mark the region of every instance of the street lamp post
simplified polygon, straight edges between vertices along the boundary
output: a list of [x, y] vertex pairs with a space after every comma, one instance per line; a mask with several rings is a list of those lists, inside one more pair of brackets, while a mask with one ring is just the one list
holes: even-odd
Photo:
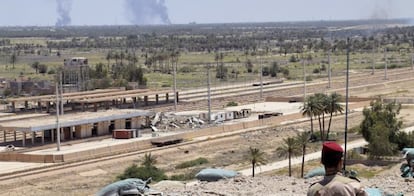
[[211, 84], [210, 77], [210, 64], [207, 64], [207, 86], [208, 102], [208, 123], [211, 124], [211, 97], [210, 82]]
[[56, 124], [57, 140], [57, 151], [60, 151], [60, 131], [59, 112], [60, 108], [59, 95], [59, 76], [56, 76], [56, 84], [55, 82], [56, 88], [56, 102], [55, 106], [56, 110]]
[[347, 141], [348, 123], [348, 112], [349, 108], [348, 104], [349, 98], [349, 64], [350, 46], [350, 40], [351, 39], [347, 38], [347, 48], [346, 67], [346, 93], [345, 100], [346, 104], [345, 109], [345, 123], [344, 142], [344, 153], [343, 168], [344, 172], [346, 170], [347, 150]]

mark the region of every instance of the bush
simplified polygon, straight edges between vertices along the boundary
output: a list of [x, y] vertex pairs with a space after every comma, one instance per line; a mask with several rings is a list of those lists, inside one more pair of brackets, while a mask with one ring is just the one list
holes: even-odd
[[229, 107], [234, 106], [238, 106], [238, 103], [237, 103], [233, 101], [229, 102], [228, 102], [226, 106]]
[[289, 75], [289, 69], [283, 67], [283, 68], [280, 69], [280, 71], [284, 76], [285, 77], [287, 78]]
[[137, 178], [145, 180], [151, 177], [153, 181], [159, 181], [167, 179], [167, 177], [163, 171], [159, 169], [154, 166], [148, 167], [139, 167], [135, 164], [134, 164], [125, 169], [125, 170], [122, 174], [117, 177], [120, 181], [121, 180], [129, 178]]
[[161, 87], [171, 87], [171, 85], [169, 84], [162, 84]]
[[168, 179], [175, 181], [187, 181], [195, 179], [195, 175], [201, 170], [192, 170], [186, 173], [182, 174], [180, 174], [173, 175]]
[[294, 55], [292, 55], [289, 60], [289, 62], [295, 63], [293, 62], [298, 62], [301, 60]]
[[56, 73], [57, 72], [53, 69], [50, 69], [48, 72], [49, 75], [52, 75]]
[[47, 65], [43, 64], [39, 64], [38, 70], [39, 68], [39, 73], [43, 74], [47, 73], [48, 67]]
[[188, 66], [183, 66], [185, 67], [181, 67], [179, 70], [179, 72], [186, 73], [194, 72], [196, 70], [192, 67]]
[[182, 169], [191, 167], [201, 165], [209, 162], [208, 161], [206, 158], [199, 157], [199, 158], [189, 161], [184, 162], [179, 164], [174, 168], [178, 169]]

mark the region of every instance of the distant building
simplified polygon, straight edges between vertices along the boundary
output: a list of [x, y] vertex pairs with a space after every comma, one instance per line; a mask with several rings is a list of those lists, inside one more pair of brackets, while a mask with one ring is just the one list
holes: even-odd
[[52, 87], [55, 87], [50, 85], [50, 82], [46, 81], [32, 81], [30, 78], [28, 79], [21, 78], [20, 80], [10, 81], [8, 82], [7, 87], [11, 90], [11, 94], [14, 95], [27, 95], [34, 96], [47, 94], [51, 94], [54, 92]]
[[88, 63], [88, 59], [84, 57], [75, 57], [68, 59], [64, 59], [64, 65], [62, 69], [62, 83], [64, 92], [73, 92], [84, 91], [88, 90], [87, 83], [89, 80], [89, 74], [90, 68]]

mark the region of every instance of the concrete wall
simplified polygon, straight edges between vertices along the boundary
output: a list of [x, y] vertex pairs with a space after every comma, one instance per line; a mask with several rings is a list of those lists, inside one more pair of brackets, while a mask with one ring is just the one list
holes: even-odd
[[44, 163], [54, 163], [63, 162], [63, 155], [43, 155], [23, 154], [15, 153], [11, 152], [13, 153], [1, 153], [0, 156], [0, 161], [8, 161], [25, 162]]
[[[12, 161], [35, 162], [43, 162], [47, 163], [67, 161], [77, 161], [123, 153], [149, 149], [155, 147], [150, 143], [153, 138], [149, 138], [146, 140], [142, 140], [124, 144], [120, 144], [111, 146], [83, 151], [70, 153], [63, 155], [33, 155], [13, 153], [0, 153], [0, 161]], [[184, 132], [173, 136], [157, 137], [157, 139], [166, 139], [170, 137], [181, 138], [187, 141], [191, 140], [197, 137], [206, 136], [210, 136], [220, 134], [238, 134], [241, 132], [234, 132], [240, 130], [252, 128], [247, 131], [253, 131], [263, 126], [271, 126], [280, 125], [281, 122], [285, 122], [290, 119], [298, 119], [303, 118], [301, 113], [279, 116], [278, 116], [257, 120], [229, 125], [223, 125]], [[367, 101], [349, 105], [351, 110], [357, 108], [362, 107], [370, 103]], [[79, 127], [79, 132], [83, 133]], [[87, 125], [82, 128], [86, 129]], [[89, 131], [91, 134], [90, 128], [89, 124]]]
[[142, 118], [144, 117], [134, 117], [136, 118], [131, 118], [131, 128], [134, 129], [138, 129], [142, 126], [140, 125], [143, 124], [145, 120], [145, 119]]
[[104, 135], [109, 134], [109, 128], [110, 122], [108, 121], [104, 121], [102, 122], [98, 122], [97, 131], [97, 133], [100, 137], [100, 135]]
[[125, 129], [125, 124], [126, 120], [124, 119], [117, 119], [119, 120], [115, 120], [114, 128], [117, 129]]
[[90, 124], [83, 124], [85, 125], [81, 125], [75, 126], [75, 136], [78, 138], [82, 138], [91, 137], [92, 135], [92, 125]]

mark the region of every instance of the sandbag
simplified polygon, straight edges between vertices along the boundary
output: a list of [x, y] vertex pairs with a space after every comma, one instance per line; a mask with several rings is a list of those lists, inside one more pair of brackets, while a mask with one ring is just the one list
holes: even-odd
[[96, 195], [97, 196], [118, 196], [135, 194], [138, 195], [139, 193], [143, 193], [149, 191], [149, 187], [147, 185], [150, 181], [150, 179], [146, 181], [136, 178], [131, 178], [119, 181], [118, 181], [108, 185], [101, 189]]
[[368, 196], [382, 196], [383, 191], [377, 188], [366, 188], [365, 191], [367, 192]]
[[318, 167], [320, 168], [316, 168], [309, 171], [304, 177], [306, 179], [311, 178], [317, 176], [324, 176], [325, 174], [325, 169], [322, 167]]
[[238, 173], [234, 171], [230, 170], [220, 169], [208, 168], [202, 170], [198, 173], [197, 173], [195, 177], [199, 180], [202, 181], [206, 181], [210, 182], [213, 181], [217, 181], [221, 179], [231, 178], [235, 177]]

